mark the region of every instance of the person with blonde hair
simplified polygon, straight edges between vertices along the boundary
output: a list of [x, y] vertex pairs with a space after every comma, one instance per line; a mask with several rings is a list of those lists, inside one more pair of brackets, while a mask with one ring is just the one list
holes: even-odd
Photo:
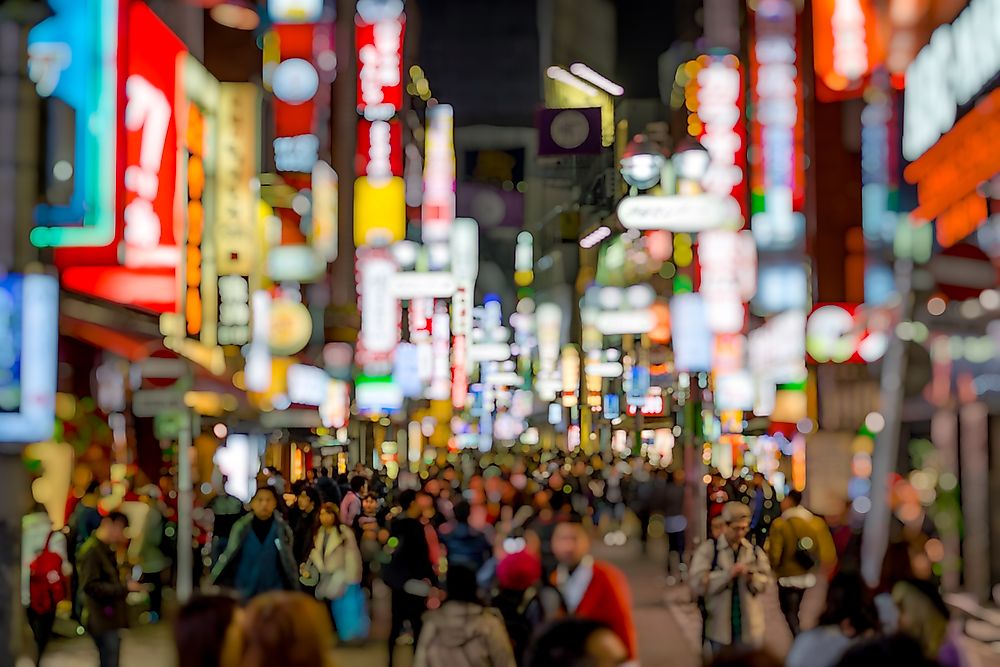
[[706, 540], [696, 551], [691, 564], [689, 581], [695, 594], [704, 597], [706, 613], [704, 635], [709, 653], [716, 654], [724, 647], [736, 645], [761, 646], [764, 634], [764, 610], [761, 595], [769, 584], [771, 574], [768, 559], [761, 549], [753, 545], [747, 538], [752, 513], [748, 506], [739, 502], [729, 502], [724, 507], [721, 515], [725, 524], [722, 535], [715, 540]]
[[273, 591], [261, 594], [252, 599], [243, 611], [235, 616], [226, 636], [221, 667], [270, 667], [277, 665], [284, 667], [334, 667], [332, 656], [333, 630], [328, 614], [318, 602], [304, 593], [296, 592]]

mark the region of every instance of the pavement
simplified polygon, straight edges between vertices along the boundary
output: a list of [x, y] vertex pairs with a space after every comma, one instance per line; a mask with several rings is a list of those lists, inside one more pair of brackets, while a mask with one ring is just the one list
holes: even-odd
[[[665, 545], [662, 540], [651, 541], [648, 555], [642, 555], [637, 540], [631, 540], [621, 547], [595, 543], [595, 556], [613, 562], [626, 574], [632, 591], [634, 616], [638, 634], [641, 664], [659, 667], [698, 667], [701, 663], [700, 648], [701, 622], [699, 613], [686, 586], [668, 583], [665, 573]], [[160, 624], [127, 631], [123, 644], [122, 667], [177, 667], [169, 627]], [[334, 665], [355, 667], [382, 667], [387, 664], [388, 599], [385, 588], [378, 590], [374, 607], [373, 638], [363, 647], [337, 648], [334, 652]], [[91, 640], [80, 638], [54, 640], [39, 667], [91, 667], [97, 665], [97, 653]], [[791, 643], [791, 636], [778, 605], [776, 589], [772, 587], [765, 597], [766, 619], [765, 646], [777, 656], [785, 656]], [[1000, 667], [1000, 655], [984, 644], [965, 638], [963, 643], [970, 667]], [[821, 610], [824, 593], [818, 589], [808, 593], [803, 603], [803, 625], [810, 628]], [[399, 667], [411, 667], [412, 646], [397, 646], [396, 663]], [[16, 667], [36, 667], [31, 659], [22, 659]]]

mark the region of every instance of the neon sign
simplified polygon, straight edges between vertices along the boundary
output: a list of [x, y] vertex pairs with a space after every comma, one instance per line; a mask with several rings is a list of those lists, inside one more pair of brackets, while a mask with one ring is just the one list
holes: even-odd
[[455, 192], [455, 158], [453, 134], [453, 108], [449, 105], [439, 104], [428, 109], [426, 138], [422, 230], [422, 237], [425, 243], [447, 243], [455, 214], [456, 201]]
[[743, 120], [743, 90], [740, 62], [734, 55], [727, 55], [721, 58], [702, 56], [708, 63], [697, 73], [697, 115], [702, 127], [700, 141], [709, 154], [711, 161], [702, 182], [708, 192], [718, 196], [730, 195], [738, 202], [745, 215], [746, 130]]
[[358, 66], [358, 113], [370, 120], [388, 119], [402, 108], [402, 51], [405, 22], [405, 16], [400, 12], [396, 17], [382, 16], [374, 23], [367, 23], [359, 16], [356, 27], [356, 42]]
[[35, 442], [51, 437], [55, 421], [54, 412], [56, 381], [58, 306], [59, 287], [56, 280], [50, 276], [9, 274], [0, 279], [0, 393], [0, 433], [4, 442]]

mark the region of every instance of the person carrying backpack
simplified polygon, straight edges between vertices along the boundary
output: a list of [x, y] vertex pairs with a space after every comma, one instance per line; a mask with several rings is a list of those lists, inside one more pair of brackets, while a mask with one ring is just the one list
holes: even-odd
[[802, 492], [792, 490], [782, 501], [782, 515], [774, 521], [766, 546], [770, 562], [778, 581], [780, 606], [794, 638], [800, 631], [799, 609], [806, 590], [817, 584], [816, 572], [822, 568], [832, 567], [836, 558], [836, 550], [828, 527], [825, 521], [802, 506]]
[[492, 601], [493, 606], [502, 615], [513, 649], [517, 665], [523, 665], [527, 651], [537, 629], [554, 619], [566, 615], [565, 606], [557, 589], [545, 584], [542, 575], [541, 558], [527, 549], [504, 556], [497, 566], [496, 571], [497, 588]]
[[44, 508], [40, 507], [22, 518], [22, 570], [21, 597], [37, 647], [37, 662], [39, 662], [51, 637], [58, 603], [69, 598], [70, 584], [68, 573], [70, 568], [67, 557], [67, 542], [64, 533], [53, 531], [52, 523]]

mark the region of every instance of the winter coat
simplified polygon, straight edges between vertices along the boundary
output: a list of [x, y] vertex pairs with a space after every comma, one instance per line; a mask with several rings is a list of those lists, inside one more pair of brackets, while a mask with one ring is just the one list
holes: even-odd
[[81, 547], [77, 559], [77, 571], [82, 599], [82, 624], [93, 636], [128, 627], [128, 615], [127, 602], [128, 588], [121, 578], [115, 554], [111, 548], [92, 534]]
[[[212, 584], [230, 586], [234, 584], [244, 545], [253, 532], [252, 523], [255, 516], [252, 512], [238, 519], [232, 530], [225, 551], [219, 558], [212, 570], [210, 580]], [[298, 581], [298, 570], [292, 550], [293, 536], [287, 523], [276, 511], [273, 516], [277, 536], [274, 542], [278, 550], [279, 573], [286, 589], [297, 590], [299, 586]]]
[[140, 547], [139, 558], [143, 573], [159, 573], [170, 567], [172, 560], [163, 552], [163, 545], [166, 523], [162, 513], [157, 507], [151, 507], [146, 515], [142, 532], [142, 542]]
[[587, 557], [570, 576], [561, 566], [553, 573], [552, 582], [562, 595], [567, 611], [573, 616], [605, 623], [618, 635], [627, 647], [630, 659], [638, 659], [638, 647], [637, 634], [633, 619], [631, 594], [628, 582], [624, 574], [613, 565]]
[[689, 572], [690, 582], [695, 594], [704, 597], [708, 616], [705, 638], [723, 645], [733, 645], [732, 630], [732, 597], [734, 589], [739, 591], [742, 620], [742, 643], [754, 646], [760, 646], [764, 633], [764, 612], [762, 595], [769, 583], [771, 575], [768, 560], [762, 550], [743, 538], [739, 550], [739, 562], [747, 566], [752, 574], [748, 577], [740, 577], [737, 583], [731, 578], [730, 571], [736, 563], [736, 555], [723, 535], [716, 542], [706, 541], [695, 552]]
[[515, 667], [513, 652], [502, 617], [497, 610], [476, 604], [451, 600], [444, 603], [440, 609], [427, 613], [424, 617], [424, 622], [414, 658], [414, 667]]
[[441, 539], [447, 550], [447, 559], [449, 567], [462, 566], [478, 571], [492, 554], [492, 546], [485, 536], [479, 531], [464, 523], [455, 523], [451, 531], [443, 535]]
[[[766, 546], [772, 568], [780, 584], [804, 588], [815, 586], [815, 577], [806, 577], [820, 565], [832, 565], [836, 559], [836, 550], [828, 526], [822, 518], [816, 516], [803, 507], [791, 507], [773, 522]], [[813, 568], [805, 568], [797, 556], [798, 545], [811, 540], [808, 551], [816, 560]]]
[[316, 533], [313, 547], [304, 565], [320, 579], [315, 590], [316, 598], [322, 600], [332, 600], [340, 597], [348, 585], [360, 583], [362, 575], [361, 557], [353, 532], [349, 527], [342, 525], [329, 529], [322, 527]]

